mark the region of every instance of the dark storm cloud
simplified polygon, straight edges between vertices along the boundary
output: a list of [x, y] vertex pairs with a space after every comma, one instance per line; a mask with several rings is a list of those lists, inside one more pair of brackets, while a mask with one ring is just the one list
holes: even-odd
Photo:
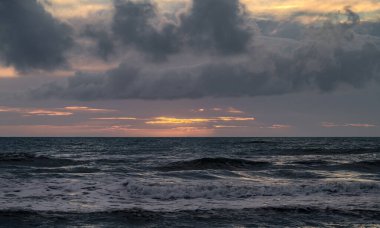
[[133, 1], [114, 1], [115, 13], [113, 18], [112, 27], [114, 34], [123, 44], [132, 46], [143, 52], [151, 55], [156, 60], [165, 59], [167, 55], [178, 53], [182, 48], [189, 47], [196, 49], [198, 51], [207, 51], [216, 52], [222, 54], [233, 54], [245, 52], [252, 35], [252, 31], [246, 27], [246, 17], [244, 7], [240, 4], [238, 0], [193, 0], [190, 10], [181, 14], [178, 21], [171, 21], [160, 17], [157, 13], [156, 6], [150, 1], [135, 2]]
[[[131, 63], [127, 61], [115, 69], [99, 75], [80, 73], [69, 79], [66, 84], [48, 84], [38, 89], [32, 91], [32, 96], [38, 98], [51, 97], [55, 98], [89, 100], [106, 99], [170, 99], [216, 97], [231, 97], [277, 95], [307, 90], [318, 90], [324, 92], [332, 91], [342, 86], [347, 86], [359, 88], [373, 81], [380, 81], [380, 41], [378, 37], [357, 34], [354, 29], [359, 20], [352, 11], [347, 11], [347, 21], [339, 24], [325, 23], [323, 27], [311, 28], [304, 28], [301, 35], [297, 36], [292, 39], [263, 36], [256, 36], [254, 48], [244, 48], [245, 53], [238, 56], [232, 55], [217, 55], [201, 60], [199, 56], [193, 55], [192, 59], [188, 59], [174, 63], [169, 61], [158, 64], [143, 61]], [[146, 21], [135, 18], [136, 24], [141, 23], [145, 25]], [[151, 14], [151, 9], [148, 4], [145, 14]], [[290, 26], [289, 31], [296, 29]], [[284, 32], [284, 36], [291, 32]]]
[[120, 39], [123, 44], [133, 46], [142, 52], [151, 54], [156, 59], [161, 59], [166, 57], [166, 55], [177, 52], [179, 48], [178, 44], [179, 40], [177, 33], [177, 29], [174, 24], [166, 23], [160, 29], [155, 27], [153, 24], [153, 20], [159, 20], [157, 14], [155, 5], [149, 1], [138, 2], [128, 1], [114, 1], [115, 13], [113, 18], [112, 27], [115, 36]]
[[380, 37], [380, 23], [376, 22], [361, 22], [360, 26], [357, 26], [354, 30], [361, 34], [365, 34], [369, 35], [376, 36]]
[[18, 70], [25, 71], [33, 68], [50, 70], [65, 64], [64, 52], [71, 46], [72, 41], [69, 28], [55, 19], [35, 0], [2, 0], [0, 3], [0, 55], [7, 65], [14, 65]]
[[115, 50], [115, 45], [113, 41], [111, 36], [106, 30], [98, 29], [95, 26], [87, 25], [84, 30], [83, 35], [92, 39], [96, 41], [96, 53], [94, 53], [102, 58], [102, 59], [107, 61], [112, 54], [114, 54]]
[[[317, 89], [321, 91], [331, 91], [342, 85], [348, 85], [354, 87], [361, 87], [374, 79], [379, 79], [380, 65], [378, 59], [380, 59], [380, 51], [377, 47], [367, 44], [362, 49], [349, 51], [338, 49], [332, 50], [332, 56], [318, 56], [318, 47], [307, 47], [301, 48], [290, 57], [272, 56], [264, 60], [269, 67], [258, 70], [252, 68], [250, 60], [237, 63], [230, 63], [223, 61], [216, 63], [209, 63], [194, 67], [179, 69], [173, 69], [161, 71], [155, 70], [144, 70], [142, 66], [135, 66], [124, 64], [104, 75], [80, 74], [70, 78], [66, 86], [51, 84], [32, 92], [34, 97], [52, 97], [68, 99], [93, 100], [100, 99], [170, 99], [216, 97], [230, 97], [275, 95], [313, 89]], [[311, 66], [314, 64], [324, 67], [318, 68]]]
[[246, 16], [244, 8], [240, 3], [239, 0], [193, 0], [192, 8], [189, 13], [182, 15], [181, 20], [181, 26], [180, 30], [187, 38], [190, 45], [201, 49], [213, 48], [220, 52], [228, 54], [245, 52], [248, 44], [251, 38], [252, 32], [246, 25]]

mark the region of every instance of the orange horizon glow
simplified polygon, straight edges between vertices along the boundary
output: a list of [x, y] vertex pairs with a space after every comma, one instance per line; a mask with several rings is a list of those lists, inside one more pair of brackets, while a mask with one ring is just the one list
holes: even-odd
[[165, 117], [156, 117], [151, 120], [144, 123], [153, 125], [172, 124], [189, 124], [206, 123], [222, 121], [226, 122], [233, 121], [252, 121], [256, 120], [256, 118], [248, 117], [225, 117], [205, 118], [185, 118]]
[[[350, 6], [356, 12], [362, 15], [364, 20], [378, 20], [377, 12], [380, 10], [380, 2], [371, 0], [364, 0], [360, 1], [354, 0], [342, 0], [326, 1], [322, 2], [318, 0], [274, 0], [270, 1], [262, 0], [241, 0], [241, 2], [245, 7], [253, 16], [258, 17], [268, 16], [280, 19], [283, 19], [295, 13], [301, 12], [312, 15], [318, 14], [322, 16], [331, 13], [335, 13], [343, 10], [345, 6]], [[113, 9], [113, 5], [111, 0], [100, 1], [82, 0], [50, 0], [48, 5], [45, 1], [40, 0], [46, 9], [56, 17], [64, 20], [68, 20], [72, 18], [85, 18], [100, 12], [106, 17], [111, 17]], [[187, 5], [191, 5], [191, 0], [154, 0], [160, 10], [164, 12], [171, 8], [170, 5], [181, 3]], [[310, 21], [306, 19], [305, 21]]]
[[7, 132], [6, 136], [19, 136], [21, 131], [23, 136], [59, 137], [64, 136], [100, 136], [123, 137], [206, 137], [214, 135], [214, 129], [208, 128], [184, 127], [180, 127], [165, 129], [150, 129], [136, 128], [125, 126], [101, 126], [82, 124], [78, 125], [18, 125], [14, 126], [0, 125], [0, 132]]

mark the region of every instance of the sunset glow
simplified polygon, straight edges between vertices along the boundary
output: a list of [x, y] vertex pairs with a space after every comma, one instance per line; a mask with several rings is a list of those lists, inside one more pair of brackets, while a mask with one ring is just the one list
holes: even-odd
[[379, 88], [380, 28], [380, 1], [335, 0], [323, 2], [316, 0], [149, 0], [16, 0], [0, 3], [0, 135], [51, 135], [110, 136], [250, 136], [380, 136]]

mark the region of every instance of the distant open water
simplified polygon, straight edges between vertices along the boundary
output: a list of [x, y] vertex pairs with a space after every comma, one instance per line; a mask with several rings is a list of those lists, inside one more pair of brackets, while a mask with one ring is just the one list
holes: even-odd
[[359, 226], [380, 227], [380, 138], [169, 138], [0, 138], [0, 227], [7, 227], [141, 227], [298, 227], [307, 226], [312, 227]]

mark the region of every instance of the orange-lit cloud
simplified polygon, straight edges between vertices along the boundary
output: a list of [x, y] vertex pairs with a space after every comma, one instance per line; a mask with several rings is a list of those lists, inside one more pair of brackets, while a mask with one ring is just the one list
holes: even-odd
[[4, 107], [0, 107], [0, 112], [4, 112], [19, 113], [24, 115], [25, 116], [69, 116], [73, 114], [72, 112], [63, 111], [50, 109], [42, 109], [24, 108]]
[[341, 11], [347, 6], [351, 6], [352, 10], [356, 12], [361, 14], [366, 19], [375, 18], [376, 12], [380, 10], [380, 2], [372, 0], [334, 0], [330, 1], [310, 0], [273, 0], [269, 1], [265, 0], [241, 0], [246, 5], [248, 10], [257, 16], [264, 15], [270, 15], [274, 17], [285, 17], [295, 13], [301, 12], [305, 13], [325, 15], [326, 14]]
[[0, 112], [18, 112], [21, 110], [19, 108], [15, 108], [9, 107], [0, 106]]
[[253, 121], [257, 119], [253, 117], [218, 117], [217, 120], [225, 121], [229, 122], [227, 121]]
[[68, 106], [63, 108], [66, 110], [72, 111], [89, 112], [113, 112], [117, 110], [109, 109], [103, 109], [93, 108], [85, 106]]
[[240, 126], [226, 125], [215, 125], [212, 127], [217, 128], [246, 128], [249, 126]]
[[107, 109], [101, 109], [93, 108], [85, 106], [69, 106], [62, 108], [49, 109], [41, 108], [24, 108], [8, 107], [0, 106], [0, 112], [10, 112], [23, 114], [25, 116], [68, 116], [72, 115], [77, 112], [85, 112], [102, 113], [113, 112], [117, 110]]
[[225, 109], [221, 108], [216, 108], [208, 109], [204, 108], [194, 109], [190, 110], [193, 112], [223, 112], [233, 114], [244, 114], [245, 112], [236, 108], [232, 107], [230, 107]]
[[93, 120], [137, 120], [137, 118], [133, 117], [102, 117], [98, 118], [90, 118]]
[[4, 67], [0, 65], [0, 78], [8, 78], [15, 77], [17, 76], [17, 72], [14, 67]]
[[244, 114], [244, 111], [242, 111], [232, 107], [228, 108], [227, 111], [228, 113], [239, 114]]
[[112, 9], [112, 0], [106, 1], [82, 0], [48, 0], [50, 1], [43, 0], [39, 0], [44, 6], [46, 10], [53, 14], [56, 17], [64, 19], [77, 18], [85, 18], [95, 13], [102, 11], [108, 11]]
[[203, 123], [207, 123], [211, 121], [213, 121], [213, 119], [203, 118], [183, 118], [165, 117], [157, 117], [152, 120], [146, 122], [146, 124], [186, 124]]
[[253, 121], [256, 119], [252, 117], [225, 117], [205, 118], [185, 118], [165, 117], [157, 117], [152, 120], [146, 122], [146, 124], [153, 124], [155, 125], [160, 124], [158, 125], [167, 124], [189, 124], [206, 123], [222, 121], [226, 122], [233, 121]]
[[46, 116], [69, 116], [74, 114], [71, 112], [64, 112], [51, 110], [37, 109], [36, 110], [26, 111], [25, 112], [26, 115]]
[[[323, 15], [340, 11], [347, 6], [351, 6], [353, 11], [360, 13], [365, 20], [370, 19], [378, 19], [378, 12], [380, 9], [380, 2], [375, 0], [333, 0], [329, 1], [311, 0], [254, 0], [241, 0], [241, 1], [249, 12], [255, 17], [269, 16], [272, 17], [283, 18], [298, 12]], [[79, 18], [85, 18], [98, 12], [111, 12], [113, 9], [113, 5], [111, 0], [98, 1], [88, 0], [49, 0], [48, 5], [46, 0], [38, 0], [43, 4], [45, 8], [55, 16], [62, 19]], [[192, 0], [155, 0], [160, 10], [165, 12], [171, 9], [177, 9], [170, 6], [174, 5], [190, 5]]]

